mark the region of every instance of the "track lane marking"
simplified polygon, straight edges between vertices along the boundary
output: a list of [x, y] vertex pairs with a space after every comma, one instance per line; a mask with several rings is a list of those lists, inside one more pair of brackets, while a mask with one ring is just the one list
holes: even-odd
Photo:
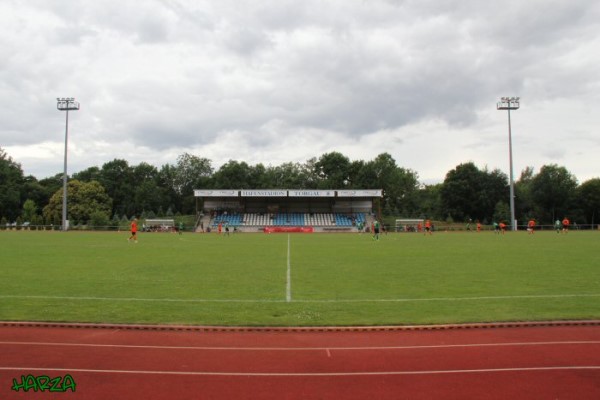
[[2, 341], [0, 341], [0, 345], [19, 346], [41, 346], [74, 347], [109, 348], [143, 349], [186, 350], [191, 350], [232, 351], [324, 351], [350, 351], [355, 350], [362, 351], [395, 350], [442, 349], [463, 348], [498, 347], [552, 346], [561, 345], [600, 345], [600, 341], [557, 341], [533, 342], [480, 343], [443, 345], [424, 345], [402, 346], [377, 346], [333, 347], [329, 346], [323, 347], [222, 347], [200, 346], [165, 346], [143, 345], [105, 344], [83, 343], [49, 342]]
[[287, 264], [286, 285], [286, 302], [289, 302], [288, 303], [292, 301], [291, 290], [291, 260], [290, 253], [291, 255], [290, 242], [290, 234], [288, 234], [287, 247]]
[[357, 376], [379, 376], [402, 375], [429, 375], [452, 374], [492, 373], [513, 372], [565, 371], [584, 370], [600, 370], [600, 365], [592, 365], [588, 366], [557, 366], [535, 367], [497, 368], [468, 369], [458, 370], [431, 370], [409, 371], [366, 371], [344, 372], [317, 372], [313, 373], [309, 372], [283, 372], [279, 373], [275, 372], [238, 372], [190, 371], [169, 371], [147, 370], [126, 370], [94, 369], [43, 367], [28, 367], [24, 366], [6, 367], [0, 367], [0, 370], [7, 371], [26, 371], [30, 372], [47, 371], [65, 372], [74, 373], [100, 373], [123, 374], [168, 375], [197, 376], [234, 376], [257, 377], [314, 377]]

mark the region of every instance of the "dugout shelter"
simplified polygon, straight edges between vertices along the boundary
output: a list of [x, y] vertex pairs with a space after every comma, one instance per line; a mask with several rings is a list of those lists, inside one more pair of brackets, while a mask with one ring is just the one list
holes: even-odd
[[369, 225], [375, 216], [380, 214], [379, 200], [384, 192], [380, 189], [360, 190], [304, 190], [278, 189], [210, 190], [198, 189], [194, 191], [198, 215], [197, 230], [215, 229], [219, 224], [233, 226], [239, 231], [248, 232], [355, 232], [362, 226]]

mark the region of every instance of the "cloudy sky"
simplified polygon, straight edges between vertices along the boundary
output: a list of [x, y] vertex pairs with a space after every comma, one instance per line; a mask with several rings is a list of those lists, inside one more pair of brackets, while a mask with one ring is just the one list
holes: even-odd
[[508, 112], [495, 110], [501, 96], [521, 96], [521, 109], [511, 113], [515, 179], [527, 165], [538, 171], [545, 163], [563, 165], [581, 181], [600, 176], [600, 4], [597, 0], [508, 0], [500, 2], [473, 0], [143, 0], [80, 0], [1, 0], [0, 5], [0, 146], [28, 173], [42, 179], [63, 171], [65, 113], [56, 109], [56, 97], [75, 97], [82, 109], [69, 114], [69, 174], [119, 158], [136, 165], [143, 161], [156, 165], [175, 164], [177, 156], [185, 152], [212, 160], [215, 169], [230, 159], [267, 165], [304, 161], [336, 150], [355, 160], [370, 160], [382, 152], [389, 152], [400, 166], [416, 171], [423, 183], [439, 182], [457, 164], [472, 161], [481, 168], [508, 170]]

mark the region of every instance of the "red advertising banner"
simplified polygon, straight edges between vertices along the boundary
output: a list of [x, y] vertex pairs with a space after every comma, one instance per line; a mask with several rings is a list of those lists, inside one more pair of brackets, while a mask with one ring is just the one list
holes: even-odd
[[265, 226], [264, 231], [266, 233], [313, 233], [314, 231], [313, 227], [309, 226]]

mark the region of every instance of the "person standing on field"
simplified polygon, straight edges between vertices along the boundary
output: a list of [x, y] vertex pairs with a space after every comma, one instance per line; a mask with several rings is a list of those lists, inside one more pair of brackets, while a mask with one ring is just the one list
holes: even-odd
[[560, 231], [562, 227], [561, 221], [558, 218], [555, 222], [554, 226], [555, 226], [556, 233], [560, 233]]
[[570, 223], [569, 219], [566, 217], [565, 217], [562, 222], [562, 230], [564, 234], [568, 233], [568, 231]]
[[425, 230], [424, 235], [430, 234], [429, 235], [433, 234], [432, 233], [432, 229], [431, 222], [428, 218], [425, 222]]
[[131, 224], [131, 235], [128, 239], [128, 241], [134, 240], [135, 243], [137, 243], [137, 220], [138, 219], [134, 218]]
[[527, 230], [529, 234], [534, 234], [535, 225], [535, 221], [534, 219], [530, 219], [527, 226]]
[[376, 218], [373, 223], [374, 234], [373, 235], [373, 240], [379, 240], [379, 236], [380, 224], [378, 220]]

